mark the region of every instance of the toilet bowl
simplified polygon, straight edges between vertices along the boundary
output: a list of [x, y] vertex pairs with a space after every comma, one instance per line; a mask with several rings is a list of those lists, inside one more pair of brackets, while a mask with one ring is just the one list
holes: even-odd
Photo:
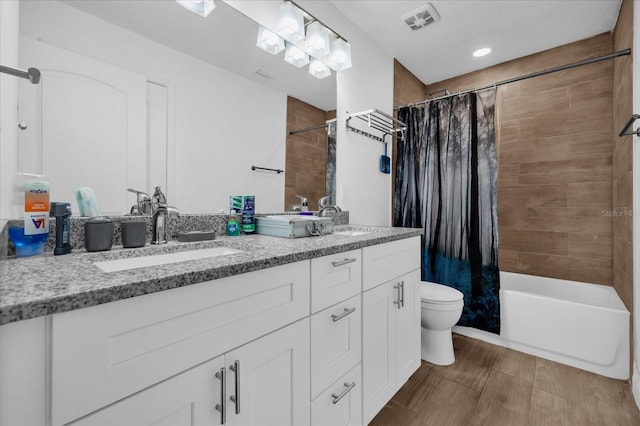
[[438, 365], [451, 365], [455, 360], [452, 338], [452, 328], [460, 318], [464, 304], [463, 293], [453, 288], [443, 285], [427, 282], [421, 282], [420, 286], [421, 298], [421, 356], [423, 360]]

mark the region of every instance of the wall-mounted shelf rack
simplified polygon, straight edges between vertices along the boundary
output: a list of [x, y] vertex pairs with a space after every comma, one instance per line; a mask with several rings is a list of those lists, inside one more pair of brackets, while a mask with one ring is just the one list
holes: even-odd
[[[396, 135], [402, 140], [404, 140], [404, 133], [407, 127], [406, 124], [383, 112], [375, 109], [365, 111], [348, 115], [346, 122], [346, 129], [353, 132], [386, 144], [385, 136], [392, 136]], [[351, 124], [351, 119], [357, 119], [362, 122], [366, 123], [367, 128], [363, 129], [355, 127]]]

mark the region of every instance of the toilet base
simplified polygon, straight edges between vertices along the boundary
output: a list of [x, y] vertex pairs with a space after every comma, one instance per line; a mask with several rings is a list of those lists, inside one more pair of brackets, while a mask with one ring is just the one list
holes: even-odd
[[452, 337], [452, 333], [451, 329], [441, 330], [429, 330], [421, 327], [421, 358], [426, 361], [436, 365], [441, 365], [443, 366], [453, 364], [455, 360]]

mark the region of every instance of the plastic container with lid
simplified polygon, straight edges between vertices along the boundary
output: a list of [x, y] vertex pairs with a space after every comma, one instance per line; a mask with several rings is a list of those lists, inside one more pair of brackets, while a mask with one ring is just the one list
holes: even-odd
[[13, 208], [15, 217], [23, 217], [23, 227], [10, 227], [9, 235], [16, 249], [16, 255], [20, 257], [31, 256], [43, 253], [49, 233], [49, 211], [50, 205], [49, 201], [50, 187], [49, 179], [42, 175], [19, 173], [15, 175], [14, 186], [14, 195]]

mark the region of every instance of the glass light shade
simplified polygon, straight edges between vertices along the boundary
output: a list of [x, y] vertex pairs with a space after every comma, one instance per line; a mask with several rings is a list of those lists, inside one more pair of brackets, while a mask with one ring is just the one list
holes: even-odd
[[304, 39], [304, 18], [302, 12], [292, 2], [285, 2], [280, 6], [276, 24], [276, 33], [286, 40], [292, 43], [296, 43], [299, 41]]
[[305, 42], [305, 49], [313, 56], [320, 58], [324, 57], [330, 53], [329, 35], [327, 30], [320, 22], [316, 21], [308, 25]]
[[299, 68], [304, 66], [308, 64], [310, 60], [308, 55], [303, 51], [290, 43], [286, 43], [285, 58], [284, 56], [285, 61]]
[[331, 51], [329, 61], [329, 65], [337, 71], [341, 71], [349, 68], [352, 66], [351, 59], [351, 51], [350, 44], [342, 39], [335, 39], [331, 44]]
[[176, 2], [187, 9], [204, 17], [207, 17], [215, 7], [214, 0], [176, 0]]
[[257, 46], [270, 53], [275, 55], [282, 51], [285, 47], [284, 40], [276, 34], [272, 32], [261, 26], [259, 26], [257, 42]]
[[311, 58], [308, 72], [315, 77], [319, 79], [325, 78], [331, 75], [331, 71], [327, 65], [315, 59]]

